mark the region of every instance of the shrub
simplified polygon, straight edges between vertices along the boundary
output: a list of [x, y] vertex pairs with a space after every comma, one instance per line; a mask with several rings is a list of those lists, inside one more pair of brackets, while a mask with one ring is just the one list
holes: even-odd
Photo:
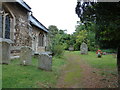
[[63, 55], [64, 51], [64, 46], [62, 45], [51, 45], [50, 44], [49, 49], [52, 53], [53, 56], [59, 56]]
[[59, 56], [63, 55], [64, 51], [64, 47], [61, 45], [55, 45], [52, 52], [53, 52], [54, 56]]

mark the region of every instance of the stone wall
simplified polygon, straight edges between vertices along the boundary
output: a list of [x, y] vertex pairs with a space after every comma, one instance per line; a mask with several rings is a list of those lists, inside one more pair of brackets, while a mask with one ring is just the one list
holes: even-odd
[[8, 13], [11, 15], [12, 19], [15, 19], [14, 22], [11, 23], [14, 23], [14, 27], [12, 28], [11, 33], [13, 33], [13, 38], [14, 44], [11, 46], [30, 46], [31, 48], [32, 44], [32, 40], [29, 34], [30, 34], [29, 31], [29, 26], [28, 15], [28, 11], [26, 10], [18, 4], [16, 3], [4, 3], [3, 5], [3, 9]]
[[[47, 35], [44, 31], [39, 29], [33, 25], [32, 28], [32, 33], [33, 39], [32, 40], [34, 41], [32, 41], [34, 45], [32, 45], [33, 50], [35, 50], [35, 52], [45, 52], [45, 48], [47, 45]], [[44, 35], [44, 46], [40, 46], [38, 45], [39, 41], [39, 34], [41, 31]]]
[[[3, 3], [3, 10], [10, 15], [10, 21], [11, 19], [10, 27], [11, 25], [10, 30], [10, 38], [14, 43], [10, 46], [12, 46], [11, 49], [11, 50], [14, 56], [14, 54], [14, 53], [18, 53], [16, 54], [15, 55], [19, 55], [18, 54], [20, 51], [20, 47], [25, 46], [33, 47], [31, 48], [36, 52], [43, 52], [45, 51], [45, 47], [46, 47], [48, 43], [47, 40], [47, 33], [45, 32], [41, 29], [33, 25], [32, 27], [30, 24], [30, 22], [28, 18], [29, 18], [29, 13], [26, 9], [22, 7], [17, 3], [9, 2], [9, 3], [7, 2], [5, 3]], [[44, 38], [44, 46], [40, 46], [38, 45], [39, 41], [38, 38], [39, 40], [39, 33], [41, 32], [43, 33], [45, 37]], [[1, 25], [0, 27], [1, 29]]]
[[2, 37], [2, 3], [0, 3], [0, 37]]

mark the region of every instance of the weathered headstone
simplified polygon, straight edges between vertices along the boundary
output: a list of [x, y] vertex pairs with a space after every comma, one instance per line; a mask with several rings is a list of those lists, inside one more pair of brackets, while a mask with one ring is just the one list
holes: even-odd
[[52, 56], [50, 56], [47, 54], [44, 53], [39, 55], [38, 64], [38, 68], [41, 69], [49, 71], [52, 71]]
[[30, 47], [26, 46], [22, 47], [21, 46], [20, 57], [20, 65], [31, 65], [32, 61], [32, 49]]
[[12, 41], [10, 40], [0, 38], [0, 63], [3, 64], [9, 64], [10, 62], [10, 43], [12, 43]]
[[74, 47], [72, 46], [70, 46], [69, 49], [69, 51], [74, 51]]
[[82, 55], [83, 54], [88, 54], [88, 49], [87, 44], [83, 42], [81, 45], [80, 50]]

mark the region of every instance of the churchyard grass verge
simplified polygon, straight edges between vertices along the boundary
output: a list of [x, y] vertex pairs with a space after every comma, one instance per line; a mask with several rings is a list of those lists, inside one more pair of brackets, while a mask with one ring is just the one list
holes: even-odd
[[64, 59], [65, 58], [61, 58], [53, 57], [52, 72], [48, 71], [41, 70], [37, 68], [38, 64], [37, 58], [32, 58], [32, 65], [30, 66], [23, 66], [19, 65], [19, 59], [14, 60], [13, 59], [9, 65], [2, 65], [2, 74], [3, 72], [2, 77], [2, 87], [5, 88], [45, 88], [54, 87], [56, 83], [60, 73], [59, 72], [61, 68], [61, 66], [65, 64], [66, 63]]
[[99, 72], [102, 76], [103, 74], [106, 75], [111, 74], [109, 73], [116, 75], [117, 75], [117, 69], [116, 71], [117, 65], [117, 63], [116, 54], [112, 54], [102, 55], [102, 58], [97, 58], [96, 52], [89, 51], [88, 54], [89, 55], [81, 55], [79, 51], [74, 51], [76, 52], [72, 52], [78, 55], [80, 55], [81, 59], [83, 59], [84, 60], [94, 68], [101, 69], [101, 72]]
[[2, 65], [0, 65], [0, 90], [2, 87]]
[[106, 68], [107, 69], [112, 69], [118, 67], [116, 66], [117, 64], [117, 59], [115, 57], [117, 56], [112, 54], [102, 55], [102, 58], [97, 58], [96, 52], [92, 52], [90, 51], [89, 50], [88, 55], [81, 55], [79, 51], [75, 51], [72, 53], [78, 54], [76, 55], [80, 55], [81, 59], [85, 60], [87, 62], [93, 67], [100, 69]]

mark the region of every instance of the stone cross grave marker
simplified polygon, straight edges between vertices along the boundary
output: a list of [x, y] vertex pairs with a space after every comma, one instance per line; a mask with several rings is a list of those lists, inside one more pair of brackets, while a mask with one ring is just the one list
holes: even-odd
[[26, 46], [22, 47], [21, 46], [20, 57], [20, 65], [31, 65], [32, 61], [32, 49], [30, 47]]
[[87, 44], [83, 42], [81, 45], [80, 50], [82, 55], [83, 54], [88, 54], [88, 49]]
[[41, 69], [48, 71], [52, 71], [52, 56], [49, 56], [49, 55], [45, 53], [41, 53], [39, 56], [38, 61], [38, 68]]

